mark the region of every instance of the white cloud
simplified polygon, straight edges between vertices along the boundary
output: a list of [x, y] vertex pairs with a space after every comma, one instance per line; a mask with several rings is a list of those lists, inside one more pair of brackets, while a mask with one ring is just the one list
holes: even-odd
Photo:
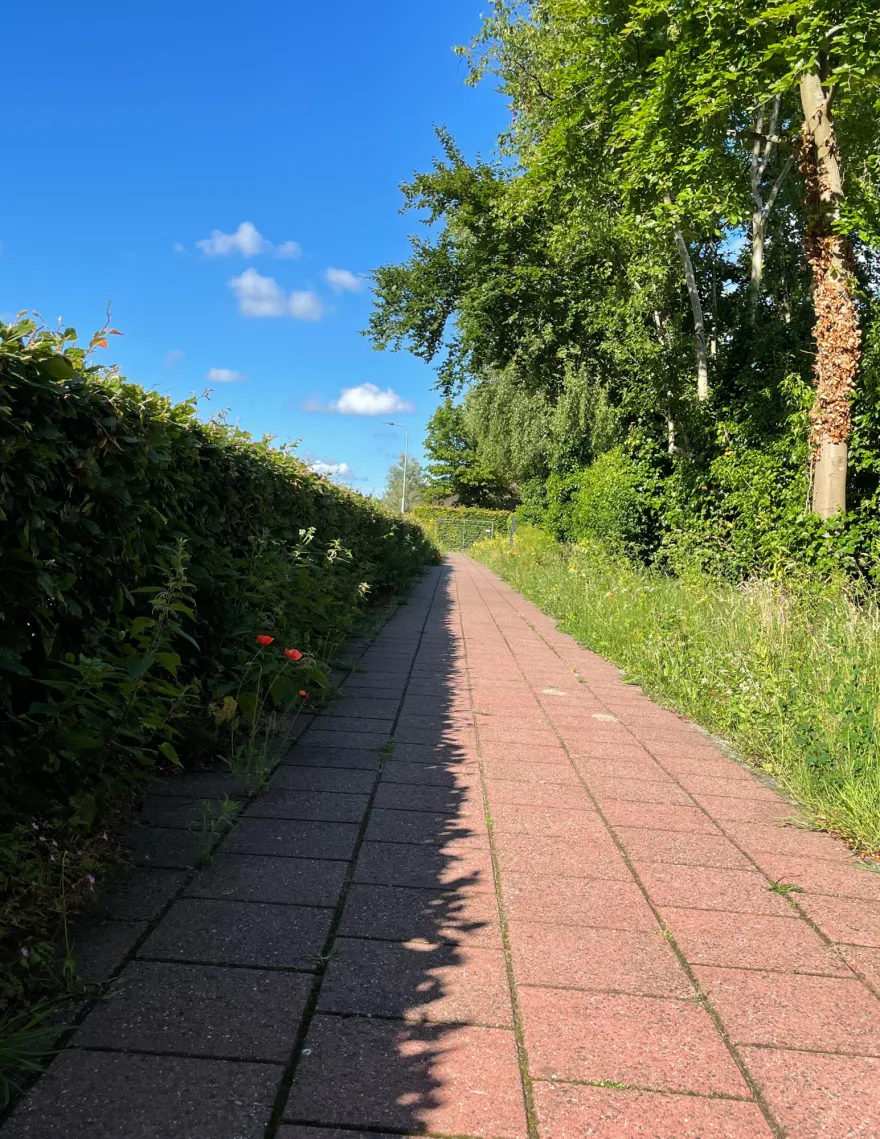
[[241, 315], [257, 317], [278, 317], [288, 315], [298, 320], [311, 322], [320, 320], [325, 309], [318, 295], [311, 291], [294, 291], [289, 296], [274, 278], [262, 276], [254, 268], [248, 268], [240, 276], [231, 278], [228, 284], [237, 295]]
[[[210, 237], [196, 241], [196, 247], [207, 257], [227, 257], [234, 253], [238, 253], [247, 258], [263, 254], [272, 254], [281, 259], [298, 259], [303, 252], [298, 242], [291, 240], [284, 241], [277, 245], [265, 238], [250, 221], [243, 221], [234, 233], [229, 234], [217, 229], [212, 230]], [[173, 247], [177, 253], [186, 253], [186, 247], [178, 241]]]
[[212, 368], [205, 374], [205, 379], [211, 383], [229, 383], [246, 381], [249, 376], [233, 370], [221, 368]]
[[185, 352], [179, 349], [173, 349], [166, 354], [163, 361], [165, 368], [173, 368], [178, 362], [184, 358]]
[[363, 287], [363, 279], [346, 269], [334, 268], [327, 268], [324, 274], [325, 279], [335, 293], [350, 292], [360, 292]]
[[346, 463], [329, 459], [327, 460], [316, 460], [310, 463], [311, 470], [323, 476], [335, 476], [343, 479], [351, 477], [352, 473], [351, 467]]
[[271, 249], [271, 244], [265, 240], [252, 223], [246, 221], [241, 223], [234, 234], [226, 234], [214, 228], [210, 237], [196, 242], [196, 246], [208, 257], [225, 257], [237, 251], [246, 257], [251, 257]]
[[303, 410], [309, 412], [332, 412], [347, 415], [356, 415], [369, 416], [385, 414], [401, 414], [412, 413], [416, 410], [413, 403], [404, 399], [390, 388], [384, 391], [369, 382], [355, 387], [342, 389], [339, 398], [326, 405], [315, 399], [308, 399], [302, 406]]
[[290, 313], [295, 319], [305, 321], [318, 321], [324, 313], [324, 307], [318, 295], [311, 291], [295, 291], [290, 294], [289, 301]]
[[175, 242], [173, 246], [174, 252], [178, 254], [186, 254], [187, 252], [186, 248], [184, 244], [180, 242]]
[[301, 256], [302, 250], [300, 244], [291, 240], [282, 242], [277, 248], [276, 252], [276, 256], [283, 259], [297, 259]]
[[284, 315], [287, 309], [287, 298], [284, 291], [273, 278], [261, 276], [254, 268], [248, 268], [241, 275], [230, 280], [229, 285], [236, 293], [239, 303], [240, 312], [245, 316], [267, 317]]

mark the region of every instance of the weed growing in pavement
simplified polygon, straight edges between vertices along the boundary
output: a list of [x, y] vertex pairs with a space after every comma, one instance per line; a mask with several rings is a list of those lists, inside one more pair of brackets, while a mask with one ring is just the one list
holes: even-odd
[[804, 888], [794, 884], [777, 881], [767, 887], [768, 891], [773, 892], [782, 896], [787, 897], [792, 894], [801, 893], [805, 892]]
[[201, 840], [197, 857], [197, 865], [204, 866], [209, 861], [214, 847], [230, 829], [241, 806], [239, 802], [230, 799], [227, 794], [219, 804], [205, 799], [201, 805], [202, 818], [201, 833]]
[[857, 597], [849, 587], [802, 579], [797, 582], [754, 581], [735, 586], [702, 577], [672, 578], [612, 555], [598, 546], [562, 546], [534, 528], [521, 526], [513, 549], [507, 541], [479, 543], [470, 552], [556, 619], [561, 629], [618, 665], [651, 696], [674, 707], [719, 736], [728, 737], [742, 754], [761, 766], [806, 807], [814, 825], [843, 834], [860, 850], [880, 851], [880, 606], [874, 596]]

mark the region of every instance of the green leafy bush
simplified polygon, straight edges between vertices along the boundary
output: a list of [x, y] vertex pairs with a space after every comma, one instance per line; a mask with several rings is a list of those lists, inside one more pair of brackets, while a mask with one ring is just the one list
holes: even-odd
[[444, 551], [461, 551], [469, 549], [472, 544], [494, 534], [508, 533], [511, 515], [508, 511], [477, 507], [457, 506], [444, 507], [426, 504], [415, 508], [410, 516], [420, 524], [431, 541]]
[[[90, 362], [92, 351], [108, 343], [100, 333], [86, 349], [77, 348], [74, 330], [47, 332], [25, 320], [0, 328], [0, 830], [0, 1005], [29, 991], [56, 930], [60, 900], [88, 893], [108, 825], [127, 809], [157, 769], [220, 747], [209, 709], [231, 692], [242, 692], [242, 676], [258, 633], [303, 652], [292, 693], [326, 684], [322, 663], [374, 597], [405, 588], [436, 552], [418, 525], [386, 515], [378, 506], [313, 474], [294, 454], [222, 423], [200, 421], [192, 401], [176, 404]], [[288, 703], [292, 692], [279, 690], [272, 697]]]
[[633, 460], [619, 446], [598, 457], [593, 464], [580, 473], [573, 502], [570, 531], [576, 539], [600, 540], [610, 549], [636, 556], [646, 556], [656, 539], [655, 480], [649, 465]]
[[431, 521], [438, 518], [458, 518], [491, 521], [497, 524], [505, 523], [510, 517], [511, 512], [506, 510], [500, 510], [471, 506], [447, 506], [428, 504], [424, 504], [416, 507], [408, 513], [409, 517], [419, 522]]

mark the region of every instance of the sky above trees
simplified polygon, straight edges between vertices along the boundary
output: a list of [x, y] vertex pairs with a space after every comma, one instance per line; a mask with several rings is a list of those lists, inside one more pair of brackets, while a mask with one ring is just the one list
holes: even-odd
[[[35, 66], [30, 51], [9, 57], [0, 84], [26, 144], [0, 191], [0, 317], [35, 308], [51, 324], [60, 316], [87, 337], [103, 323], [108, 300], [123, 337], [112, 340], [113, 359], [131, 379], [180, 398], [212, 388], [208, 409], [223, 409], [246, 430], [302, 440], [300, 452], [364, 490], [381, 489], [387, 467], [400, 450], [402, 432], [383, 426], [382, 419], [404, 419], [417, 454], [426, 422], [438, 402], [432, 370], [405, 354], [376, 353], [360, 332], [369, 319], [369, 290], [363, 274], [404, 254], [416, 219], [399, 217], [399, 182], [429, 164], [438, 147], [432, 126], [446, 124], [468, 154], [491, 146], [508, 113], [490, 87], [465, 88], [466, 65], [450, 50], [479, 30], [480, 5], [473, 0], [451, 0], [427, 6], [392, 0], [371, 6], [345, 0], [334, 6], [212, 3], [159, 1], [148, 10], [96, 1], [80, 9], [51, 0], [41, 8], [41, 24], [51, 30], [53, 65]], [[9, 43], [32, 41], [32, 20], [20, 5], [6, 14], [4, 30]]]

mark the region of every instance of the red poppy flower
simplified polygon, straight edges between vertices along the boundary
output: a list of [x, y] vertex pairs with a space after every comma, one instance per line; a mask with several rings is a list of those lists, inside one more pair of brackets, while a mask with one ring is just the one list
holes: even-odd
[[284, 649], [284, 654], [290, 661], [297, 661], [301, 660], [303, 656], [302, 652], [294, 648]]
[[258, 635], [256, 638], [257, 643], [263, 646], [267, 646], [273, 643], [275, 638], [267, 635]]
[[306, 699], [309, 699], [309, 695], [306, 690], [300, 690], [299, 693], [300, 696]]

